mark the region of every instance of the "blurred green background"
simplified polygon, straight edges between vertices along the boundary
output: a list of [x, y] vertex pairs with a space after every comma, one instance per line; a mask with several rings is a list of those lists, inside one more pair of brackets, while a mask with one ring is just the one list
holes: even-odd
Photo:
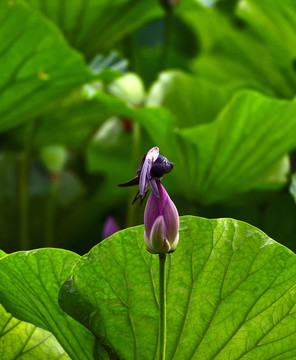
[[192, 0], [171, 1], [145, 0], [71, 0], [0, 0], [0, 248], [7, 252], [46, 246], [60, 247], [84, 253], [101, 240], [104, 221], [111, 214], [122, 228], [143, 223], [144, 206], [130, 204], [137, 190], [133, 188], [118, 188], [117, 184], [128, 180], [134, 176], [143, 154], [155, 145], [175, 166], [173, 172], [163, 178], [163, 182], [181, 215], [189, 214], [211, 218], [230, 217], [248, 222], [260, 228], [273, 238], [296, 251], [296, 174], [296, 101], [296, 2], [292, 0], [273, 1], [239, 0], [202, 1]]

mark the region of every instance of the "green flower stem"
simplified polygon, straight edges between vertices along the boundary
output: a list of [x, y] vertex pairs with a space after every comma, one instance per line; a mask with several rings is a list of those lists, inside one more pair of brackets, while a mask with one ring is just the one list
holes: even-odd
[[[133, 161], [135, 172], [138, 168], [139, 164], [138, 162], [141, 157], [140, 153], [141, 135], [141, 128], [139, 123], [135, 122], [134, 121], [133, 126]], [[132, 186], [130, 196], [128, 200], [127, 209], [127, 219], [126, 223], [127, 227], [135, 226], [136, 224], [136, 211], [138, 211], [139, 210], [135, 206], [131, 206], [131, 204], [135, 196], [135, 188], [133, 187]]]
[[130, 35], [126, 37], [125, 42], [126, 52], [129, 58], [129, 70], [133, 72], [137, 72], [136, 69], [136, 55], [135, 40], [134, 35]]
[[29, 154], [26, 150], [21, 156], [20, 160], [19, 177], [18, 185], [19, 189], [19, 199], [20, 233], [20, 250], [28, 250], [30, 246], [29, 235], [29, 223], [28, 225], [29, 217], [29, 201], [28, 197], [29, 175], [30, 159]]
[[166, 253], [160, 253], [159, 256], [159, 303], [160, 307], [159, 336], [159, 360], [165, 360], [166, 340], [166, 288], [165, 273]]
[[57, 198], [58, 186], [59, 176], [56, 174], [51, 174], [50, 182], [50, 186], [46, 207], [45, 228], [45, 242], [46, 242], [45, 246], [48, 247], [55, 247], [54, 234], [55, 213], [56, 211], [56, 202]]
[[173, 32], [174, 24], [174, 12], [173, 8], [171, 8], [166, 11], [165, 26], [164, 42], [163, 43], [162, 52], [160, 62], [160, 71], [165, 70], [167, 67], [168, 59], [171, 45], [171, 41]]
[[29, 227], [29, 178], [30, 168], [31, 152], [32, 144], [36, 123], [36, 121], [32, 121], [32, 122], [28, 124], [27, 129], [26, 138], [26, 142], [23, 150], [20, 155], [19, 174], [18, 185], [19, 207], [20, 234], [20, 241], [19, 245], [21, 250], [27, 250], [30, 248]]

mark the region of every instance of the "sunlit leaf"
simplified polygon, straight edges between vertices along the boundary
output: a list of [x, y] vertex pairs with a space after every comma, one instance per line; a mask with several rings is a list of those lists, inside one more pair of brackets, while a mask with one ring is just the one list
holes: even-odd
[[80, 360], [87, 359], [93, 359], [93, 354], [95, 350], [95, 340], [93, 335], [84, 327], [61, 310], [58, 304], [57, 299], [58, 292], [61, 285], [68, 277], [72, 267], [79, 258], [76, 254], [64, 250], [56, 249], [42, 249], [25, 252], [19, 252], [8, 255], [0, 260], [0, 300], [6, 310], [16, 318], [23, 321], [29, 322], [52, 333], [72, 359]]
[[63, 360], [70, 359], [51, 333], [28, 323], [15, 319], [0, 305], [0, 358], [4, 360], [13, 360], [17, 359], [28, 360], [38, 360], [42, 359], [55, 360], [59, 359]]
[[[6, 312], [2, 305], [0, 305], [0, 358], [4, 360], [9, 360], [22, 359], [33, 360], [46, 359], [51, 360], [60, 359], [65, 360], [69, 358], [52, 334], [31, 324], [13, 318], [12, 315]], [[0, 259], [7, 255], [0, 249]]]
[[121, 77], [122, 78], [117, 79], [111, 83], [108, 87], [108, 92], [126, 101], [130, 105], [137, 107], [141, 106], [145, 103], [146, 95], [144, 85], [141, 78], [137, 74], [133, 73], [128, 73]]
[[[170, 255], [167, 264], [167, 359], [267, 359], [293, 359], [296, 355], [296, 315], [295, 311], [296, 283], [296, 257], [290, 250], [275, 242], [259, 230], [245, 223], [229, 219], [210, 220], [192, 217], [181, 217], [180, 242], [176, 251]], [[69, 279], [65, 283], [60, 292], [60, 304], [70, 314], [94, 332], [101, 341], [111, 347], [120, 359], [157, 359], [158, 317], [159, 313], [158, 298], [158, 257], [147, 252], [143, 239], [144, 227], [140, 226], [119, 232], [96, 246], [76, 264]]]

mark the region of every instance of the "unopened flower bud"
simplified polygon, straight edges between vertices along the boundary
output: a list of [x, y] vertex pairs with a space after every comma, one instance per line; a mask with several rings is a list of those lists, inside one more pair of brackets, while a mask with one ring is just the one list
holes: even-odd
[[179, 217], [177, 209], [159, 180], [158, 179], [157, 184], [159, 194], [159, 198], [152, 191], [147, 202], [145, 209], [144, 217], [145, 233], [144, 237], [147, 248], [151, 253], [170, 253], [176, 250], [179, 238]]
[[54, 173], [58, 173], [62, 172], [68, 159], [68, 153], [65, 147], [61, 145], [53, 145], [49, 146], [46, 146], [41, 149], [40, 154], [41, 159], [43, 163], [49, 172]]
[[109, 237], [120, 230], [120, 229], [114, 218], [112, 216], [108, 216], [105, 222], [103, 229], [103, 239], [105, 239]]
[[123, 76], [113, 81], [108, 87], [108, 91], [112, 94], [126, 101], [129, 105], [137, 107], [143, 104], [145, 100], [146, 96], [144, 85], [142, 80], [137, 74], [133, 73], [128, 73]]
[[169, 10], [173, 7], [177, 6], [179, 4], [180, 0], [160, 0], [161, 5], [167, 10]]

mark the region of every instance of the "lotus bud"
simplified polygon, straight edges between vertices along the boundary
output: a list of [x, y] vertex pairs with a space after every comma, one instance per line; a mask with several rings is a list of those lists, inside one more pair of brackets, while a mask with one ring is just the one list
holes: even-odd
[[156, 196], [154, 192], [151, 192], [145, 208], [144, 218], [145, 232], [144, 236], [147, 250], [152, 253], [170, 253], [175, 251], [179, 238], [179, 217], [177, 209], [159, 180], [156, 181], [158, 187], [159, 197]]
[[169, 10], [173, 7], [177, 6], [181, 0], [160, 0], [161, 5], [167, 10]]
[[68, 153], [65, 147], [60, 145], [50, 145], [52, 146], [47, 146], [42, 148], [40, 152], [40, 157], [43, 163], [49, 172], [58, 174], [59, 173], [63, 170], [68, 159]]
[[126, 101], [130, 105], [135, 107], [140, 106], [145, 102], [146, 96], [144, 85], [142, 80], [137, 74], [133, 73], [128, 73], [123, 76], [113, 81], [108, 87], [108, 91], [112, 94]]
[[114, 218], [112, 216], [108, 216], [105, 222], [103, 229], [103, 239], [105, 239], [109, 237], [120, 230], [120, 229]]

